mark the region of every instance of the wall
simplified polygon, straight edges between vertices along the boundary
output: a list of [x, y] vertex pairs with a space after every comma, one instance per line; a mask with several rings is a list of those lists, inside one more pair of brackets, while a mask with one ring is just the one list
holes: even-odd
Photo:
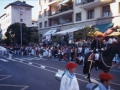
[[[48, 15], [46, 16], [44, 16], [44, 11], [45, 9], [49, 10], [49, 6], [47, 6], [47, 3], [44, 3], [44, 0], [40, 0], [42, 7], [41, 14], [42, 12], [42, 17], [40, 19], [38, 15], [38, 28], [40, 28], [39, 25], [40, 22], [42, 22], [42, 28], [44, 28], [44, 23], [46, 20], [48, 24]], [[40, 11], [40, 10], [39, 9], [39, 11]]]
[[[32, 22], [31, 18], [32, 20], [32, 15], [31, 8], [27, 7], [19, 6], [12, 6], [12, 23], [20, 22], [20, 18], [24, 20], [23, 21], [22, 23], [25, 23], [27, 27], [31, 27], [32, 26]], [[21, 11], [22, 15], [20, 17], [20, 13]]]
[[[79, 4], [77, 7], [75, 3], [72, 5], [74, 5], [74, 9], [73, 12], [74, 10], [73, 19], [73, 23], [71, 24], [67, 24], [60, 26], [56, 26], [56, 28], [60, 28], [60, 30], [64, 30], [75, 27], [80, 26], [93, 25], [100, 24], [104, 24], [111, 23], [112, 22], [116, 24], [114, 25], [119, 25], [120, 27], [120, 22], [119, 24], [120, 20], [120, 8], [119, 4], [120, 0], [115, 0], [117, 1], [109, 4], [108, 4], [100, 6], [94, 8], [94, 19], [89, 19], [88, 21], [87, 16], [87, 11], [89, 11], [82, 8], [81, 9]], [[104, 18], [102, 16], [102, 10], [103, 6], [107, 6], [105, 5], [110, 5], [111, 9], [111, 11], [112, 15]], [[82, 12], [82, 20], [78, 22], [76, 22], [76, 13], [80, 13], [78, 12]], [[41, 29], [40, 28], [40, 32], [45, 33], [45, 31], [49, 30], [51, 27], [47, 27], [49, 28]], [[64, 21], [62, 19], [59, 20]], [[75, 2], [75, 0], [73, 1]]]

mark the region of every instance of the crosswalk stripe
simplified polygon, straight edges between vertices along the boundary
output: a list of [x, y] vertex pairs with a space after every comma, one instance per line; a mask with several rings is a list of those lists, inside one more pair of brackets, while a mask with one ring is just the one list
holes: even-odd
[[6, 62], [10, 62], [9, 61], [1, 58], [0, 61]]

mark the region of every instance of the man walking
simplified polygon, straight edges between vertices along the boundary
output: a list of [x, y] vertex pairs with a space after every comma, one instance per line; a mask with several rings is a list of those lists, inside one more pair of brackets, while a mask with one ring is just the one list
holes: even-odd
[[61, 81], [60, 90], [79, 90], [79, 87], [77, 79], [75, 75], [75, 71], [76, 71], [77, 64], [73, 62], [69, 62], [66, 66], [66, 68], [69, 70], [67, 71], [66, 72], [63, 76]]

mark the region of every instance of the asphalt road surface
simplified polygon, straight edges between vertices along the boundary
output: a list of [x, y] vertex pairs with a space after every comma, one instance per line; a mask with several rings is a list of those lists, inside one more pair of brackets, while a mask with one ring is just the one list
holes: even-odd
[[[64, 71], [67, 69], [65, 68], [66, 62], [62, 61], [57, 61], [57, 59], [39, 59], [38, 57], [28, 56], [13, 56], [12, 60], [8, 60], [7, 57], [4, 57], [0, 56], [0, 90], [59, 90], [60, 84], [60, 82], [59, 81], [55, 79], [55, 74], [60, 71]], [[80, 88], [80, 90], [86, 90], [86, 85], [88, 82], [85, 75], [82, 72], [83, 68], [84, 67], [79, 65], [77, 68], [76, 75], [76, 76], [78, 79], [79, 84]], [[113, 90], [120, 90], [120, 69], [111, 69], [110, 73], [114, 76], [114, 81], [113, 79], [112, 84], [111, 86]], [[96, 71], [93, 69], [91, 74], [92, 80], [93, 81], [98, 81], [99, 83], [98, 75], [103, 71]]]

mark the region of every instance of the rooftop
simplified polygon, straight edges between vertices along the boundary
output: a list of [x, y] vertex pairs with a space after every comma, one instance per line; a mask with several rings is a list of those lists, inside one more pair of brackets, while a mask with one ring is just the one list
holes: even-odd
[[5, 12], [4, 14], [0, 16], [0, 18], [4, 16], [5, 15], [7, 14]]
[[3, 9], [5, 9], [11, 5], [17, 5], [22, 6], [29, 7], [33, 8], [34, 7], [28, 4], [27, 5], [25, 1], [21, 2], [23, 1], [16, 1], [14, 2], [9, 4]]

